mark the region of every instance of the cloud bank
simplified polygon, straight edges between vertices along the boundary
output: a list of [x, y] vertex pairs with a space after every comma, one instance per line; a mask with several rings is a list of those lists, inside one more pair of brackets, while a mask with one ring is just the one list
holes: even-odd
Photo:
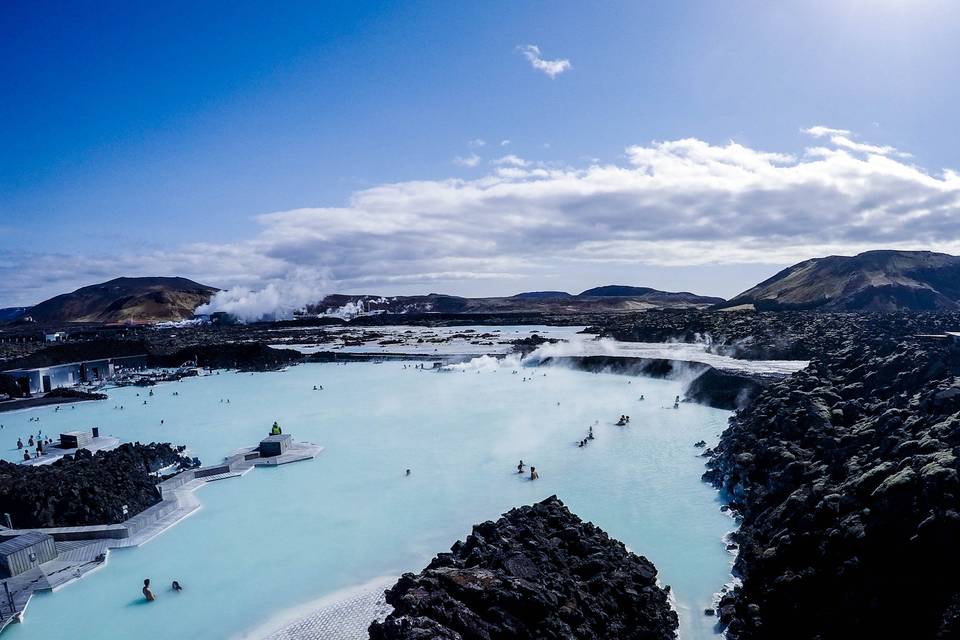
[[24, 253], [0, 255], [0, 299], [15, 303], [40, 299], [36, 287], [39, 273], [50, 294], [121, 275], [184, 275], [239, 293], [235, 299], [224, 298], [222, 304], [257, 311], [255, 292], [289, 298], [288, 305], [299, 306], [321, 290], [364, 289], [375, 293], [390, 285], [408, 284], [432, 290], [456, 288], [475, 280], [564, 277], [588, 265], [609, 265], [611, 273], [629, 273], [632, 266], [785, 264], [832, 253], [849, 254], [872, 248], [932, 249], [960, 254], [960, 174], [954, 171], [929, 171], [913, 164], [897, 149], [860, 142], [849, 131], [813, 126], [807, 130], [815, 144], [796, 155], [755, 149], [732, 142], [715, 144], [692, 138], [628, 146], [622, 162], [567, 166], [544, 164], [509, 154], [489, 164], [481, 177], [388, 183], [355, 192], [343, 206], [303, 208], [260, 215], [258, 235], [243, 242], [189, 244], [172, 251], [100, 257]]

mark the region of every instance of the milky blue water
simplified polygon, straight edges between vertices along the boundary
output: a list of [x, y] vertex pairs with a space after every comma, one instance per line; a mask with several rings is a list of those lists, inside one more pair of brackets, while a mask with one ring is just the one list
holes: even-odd
[[[704, 465], [692, 443], [702, 439], [714, 445], [729, 413], [691, 404], [669, 409], [681, 386], [677, 382], [581, 372], [557, 368], [523, 369], [492, 364], [447, 373], [405, 370], [401, 363], [297, 366], [286, 371], [251, 375], [228, 372], [154, 387], [154, 398], [137, 388], [113, 389], [107, 401], [0, 415], [3, 457], [16, 460], [15, 438], [41, 429], [48, 434], [93, 426], [125, 440], [184, 442], [208, 465], [240, 447], [257, 443], [275, 419], [294, 437], [327, 447], [317, 459], [274, 469], [257, 469], [242, 478], [212, 483], [198, 491], [204, 508], [141, 548], [113, 551], [107, 567], [57, 592], [34, 597], [23, 624], [10, 628], [10, 640], [236, 637], [289, 608], [382, 576], [418, 570], [481, 521], [556, 493], [578, 516], [591, 520], [657, 565], [662, 582], [673, 586], [685, 638], [712, 638], [712, 619], [701, 615], [716, 590], [729, 579], [729, 560], [721, 538], [732, 522], [718, 511], [716, 492], [699, 480]], [[147, 576], [159, 587], [156, 603], [143, 604], [139, 589]], [[515, 473], [520, 458], [538, 468], [540, 479], [534, 483]], [[596, 440], [582, 450], [575, 445], [595, 420]], [[629, 428], [612, 425], [621, 412], [632, 416]], [[174, 578], [186, 587], [177, 595], [166, 588]]]

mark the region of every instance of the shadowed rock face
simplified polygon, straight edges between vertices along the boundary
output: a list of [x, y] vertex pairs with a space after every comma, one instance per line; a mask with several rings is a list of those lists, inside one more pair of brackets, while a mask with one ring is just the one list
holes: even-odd
[[721, 600], [719, 613], [730, 640], [893, 638], [957, 638], [960, 631], [960, 555], [956, 552], [960, 528], [960, 352], [948, 343], [853, 337], [848, 345], [813, 360], [807, 369], [765, 389], [748, 408], [735, 416], [716, 448], [705, 477], [730, 495], [733, 507], [744, 518], [735, 538], [741, 549], [735, 567], [744, 584]]
[[489, 521], [475, 526], [471, 535], [435, 558], [421, 574], [404, 574], [393, 588], [387, 591], [387, 601], [395, 610], [384, 622], [370, 625], [371, 640], [498, 640], [551, 639], [668, 640], [676, 637], [677, 615], [668, 604], [668, 591], [656, 585], [656, 570], [651, 562], [634, 554], [591, 523], [583, 523], [554, 496], [538, 504], [513, 509], [496, 522]]

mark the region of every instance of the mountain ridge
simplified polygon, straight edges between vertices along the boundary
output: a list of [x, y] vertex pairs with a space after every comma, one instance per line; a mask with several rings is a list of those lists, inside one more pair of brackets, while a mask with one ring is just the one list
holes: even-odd
[[198, 305], [208, 302], [218, 289], [180, 277], [119, 277], [105, 282], [87, 286], [45, 300], [24, 311], [20, 318], [30, 317], [34, 322], [46, 324], [87, 322], [111, 324], [119, 323], [147, 324], [168, 321], [177, 321], [190, 318]]
[[873, 250], [850, 256], [833, 255], [805, 260], [789, 267], [715, 307], [719, 309], [751, 305], [757, 310], [886, 311], [911, 310], [960, 310], [960, 257], [928, 251]]

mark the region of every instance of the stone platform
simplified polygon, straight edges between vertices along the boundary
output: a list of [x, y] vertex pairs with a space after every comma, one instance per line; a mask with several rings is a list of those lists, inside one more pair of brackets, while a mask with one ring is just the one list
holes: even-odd
[[[50, 445], [45, 448], [45, 454], [27, 461], [22, 461], [21, 464], [32, 466], [49, 464], [62, 458], [66, 455], [72, 455], [77, 452], [77, 448], [69, 449], [54, 445]], [[99, 451], [107, 451], [117, 448], [120, 444], [120, 439], [112, 436], [100, 436], [91, 439], [80, 448], [86, 449], [92, 453]]]

